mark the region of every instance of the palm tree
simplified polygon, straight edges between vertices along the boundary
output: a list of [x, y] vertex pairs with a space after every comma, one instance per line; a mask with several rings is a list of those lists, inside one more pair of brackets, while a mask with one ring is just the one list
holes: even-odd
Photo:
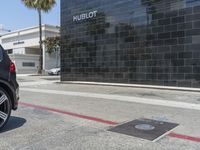
[[56, 1], [54, 0], [22, 0], [22, 1], [27, 8], [28, 6], [28, 8], [37, 10], [39, 18], [39, 37], [40, 53], [39, 65], [38, 72], [40, 74], [42, 74], [43, 66], [43, 56], [42, 39], [42, 20], [41, 13], [43, 12], [48, 13], [53, 7], [56, 3]]

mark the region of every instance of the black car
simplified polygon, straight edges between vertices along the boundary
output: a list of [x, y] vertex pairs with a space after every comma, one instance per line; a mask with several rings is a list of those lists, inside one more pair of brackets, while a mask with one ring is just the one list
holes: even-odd
[[2, 47], [1, 45], [0, 48], [0, 129], [2, 129], [4, 127], [8, 120], [10, 116], [11, 112], [11, 110], [16, 110], [18, 106], [19, 94], [19, 88], [18, 84], [16, 80], [16, 75], [15, 66], [13, 62], [12, 62], [7, 54]]

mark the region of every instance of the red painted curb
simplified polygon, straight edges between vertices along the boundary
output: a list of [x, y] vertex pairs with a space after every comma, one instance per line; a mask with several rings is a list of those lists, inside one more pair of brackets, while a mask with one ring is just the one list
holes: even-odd
[[19, 104], [24, 106], [31, 107], [33, 108], [46, 110], [58, 113], [60, 113], [76, 117], [89, 120], [102, 123], [111, 125], [115, 125], [119, 124], [117, 122], [113, 122], [111, 121], [105, 120], [98, 118], [87, 116], [74, 113], [60, 110], [52, 108], [41, 106], [36, 105], [22, 102], [19, 102]]
[[193, 137], [185, 135], [175, 133], [171, 132], [173, 133], [168, 134], [168, 136], [176, 138], [181, 139], [187, 140], [195, 142], [200, 142], [200, 138], [196, 137]]
[[[102, 119], [89, 116], [82, 115], [74, 113], [61, 110], [56, 109], [43, 106], [36, 105], [22, 102], [19, 102], [19, 105], [30, 107], [34, 108], [39, 109], [45, 110], [58, 113], [64, 114], [75, 117], [89, 120], [105, 124], [112, 125], [117, 125], [120, 123], [116, 122], [115, 122], [107, 120]], [[196, 142], [200, 142], [200, 138], [198, 137], [193, 137], [185, 135], [178, 134], [173, 132], [171, 132], [171, 133], [167, 135], [167, 136], [180, 139]]]

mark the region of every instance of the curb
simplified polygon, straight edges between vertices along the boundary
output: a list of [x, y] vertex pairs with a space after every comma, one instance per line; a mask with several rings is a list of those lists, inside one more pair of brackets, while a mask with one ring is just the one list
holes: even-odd
[[18, 74], [15, 76], [20, 77], [26, 77], [31, 76], [35, 76], [37, 74]]
[[165, 90], [183, 91], [192, 92], [200, 92], [200, 88], [194, 88], [180, 87], [164, 86], [158, 86], [150, 85], [134, 84], [130, 84], [114, 83], [109, 83], [95, 82], [91, 82], [75, 81], [62, 81], [58, 83], [65, 84], [78, 84], [93, 85], [108, 86], [112, 86], [125, 87], [140, 88], [154, 89]]

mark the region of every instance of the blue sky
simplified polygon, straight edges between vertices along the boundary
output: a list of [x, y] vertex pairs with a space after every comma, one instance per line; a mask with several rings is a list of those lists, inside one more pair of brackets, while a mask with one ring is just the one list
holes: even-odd
[[[0, 5], [0, 24], [2, 24], [3, 25], [5, 29], [14, 30], [25, 28], [38, 25], [38, 15], [36, 11], [35, 10], [31, 10], [25, 7], [22, 2], [21, 0], [1, 0]], [[56, 0], [57, 3], [55, 7], [47, 14], [44, 14], [43, 12], [43, 24], [49, 24], [56, 25], [60, 25], [60, 0]]]

